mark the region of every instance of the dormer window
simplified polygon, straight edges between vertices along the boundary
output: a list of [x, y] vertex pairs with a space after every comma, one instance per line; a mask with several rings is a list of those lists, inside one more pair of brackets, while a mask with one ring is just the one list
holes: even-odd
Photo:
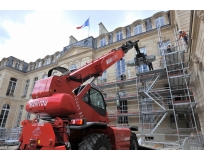
[[46, 64], [47, 66], [50, 62], [50, 58], [47, 58], [46, 60]]
[[101, 39], [100, 42], [100, 46], [102, 47], [106, 45], [106, 41], [105, 37]]
[[20, 63], [18, 62], [16, 62], [15, 67], [17, 69], [19, 69], [20, 65]]
[[134, 34], [136, 35], [142, 33], [142, 25], [140, 23], [138, 26], [137, 24], [134, 28]]
[[155, 21], [156, 27], [160, 27], [164, 25], [165, 25], [164, 17], [162, 16], [155, 19]]
[[33, 70], [33, 65], [30, 65], [30, 71]]
[[57, 60], [60, 56], [60, 54], [57, 54], [56, 58]]
[[116, 33], [116, 41], [118, 41], [122, 40], [122, 31], [120, 31]]
[[39, 61], [38, 64], [38, 68], [41, 67], [41, 61]]
[[77, 68], [76, 64], [72, 64], [74, 65], [71, 65], [70, 70], [71, 71], [76, 70], [74, 69], [78, 69]]

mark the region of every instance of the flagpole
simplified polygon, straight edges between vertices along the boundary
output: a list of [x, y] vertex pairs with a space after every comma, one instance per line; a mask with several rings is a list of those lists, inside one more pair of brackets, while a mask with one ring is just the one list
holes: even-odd
[[88, 38], [89, 36], [90, 24], [90, 15], [89, 18], [89, 23], [88, 34]]

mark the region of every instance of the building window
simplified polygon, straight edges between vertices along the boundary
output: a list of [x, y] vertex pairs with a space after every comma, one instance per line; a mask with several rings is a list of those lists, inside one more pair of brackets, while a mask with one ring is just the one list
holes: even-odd
[[30, 71], [33, 70], [33, 65], [30, 65]]
[[21, 104], [18, 117], [16, 125], [16, 127], [19, 127], [21, 119], [24, 106], [22, 105]]
[[71, 65], [70, 70], [71, 71], [76, 70], [74, 69], [78, 69], [77, 68], [76, 64], [72, 64], [74, 65]]
[[134, 27], [134, 34], [136, 35], [142, 33], [142, 25], [141, 24]]
[[101, 82], [107, 82], [107, 78], [105, 77], [107, 77], [106, 70], [105, 70], [102, 75], [101, 78]]
[[41, 61], [39, 61], [38, 64], [38, 68], [41, 67]]
[[[148, 65], [144, 64], [141, 64], [138, 68], [138, 73], [140, 73], [144, 72], [149, 71], [149, 69]], [[144, 47], [140, 48], [140, 52], [146, 54], [146, 49], [147, 48]]]
[[120, 32], [117, 32], [116, 37], [116, 41], [122, 40], [122, 31], [118, 31]]
[[101, 39], [100, 42], [100, 46], [102, 47], [106, 45], [106, 41], [105, 37]]
[[[128, 113], [127, 100], [123, 100], [125, 101], [120, 101], [120, 113], [124, 114], [122, 113]], [[119, 116], [118, 121], [119, 124], [128, 124], [128, 116]]]
[[138, 68], [138, 73], [146, 72], [150, 70], [149, 69], [147, 65], [145, 64], [141, 64]]
[[109, 43], [110, 45], [113, 41], [113, 37], [111, 33], [110, 33], [108, 38], [109, 40], [108, 39]]
[[44, 73], [43, 78], [44, 79], [48, 77], [46, 73], [45, 75]]
[[121, 75], [125, 75], [125, 60], [123, 57], [123, 59], [118, 61], [116, 64], [116, 79], [119, 80], [121, 79]]
[[46, 61], [46, 65], [50, 64], [50, 58], [47, 58]]
[[29, 120], [30, 120], [31, 113], [27, 112], [26, 119]]
[[[164, 49], [166, 53], [167, 51], [167, 46], [170, 45], [170, 41], [168, 40], [166, 41], [161, 42], [163, 43], [158, 43], [158, 48], [161, 56], [162, 54], [163, 56], [164, 51], [163, 53]], [[175, 51], [173, 49], [175, 48], [171, 48], [172, 52]]]
[[26, 97], [29, 85], [30, 80], [26, 80], [26, 85], [24, 90], [23, 97]]
[[0, 127], [5, 127], [7, 119], [9, 113], [10, 107], [8, 104], [5, 104], [2, 109], [0, 117]]
[[56, 58], [57, 60], [60, 56], [60, 52], [59, 54], [57, 54]]
[[15, 89], [17, 81], [18, 80], [14, 78], [10, 78], [10, 80], [8, 88], [6, 94], [7, 96], [11, 96], [9, 95], [13, 96]]
[[54, 61], [54, 57], [52, 55], [51, 62], [52, 64]]
[[33, 89], [35, 85], [35, 84], [38, 79], [38, 77], [36, 77], [34, 78]]
[[126, 38], [130, 37], [131, 36], [131, 32], [130, 27], [127, 27], [126, 30]]
[[156, 18], [155, 21], [156, 27], [161, 27], [161, 26], [165, 25], [164, 18], [163, 16]]
[[20, 63], [18, 62], [16, 62], [15, 67], [17, 69], [19, 69], [20, 65]]
[[146, 31], [148, 31], [152, 29], [151, 19], [147, 19], [146, 22]]

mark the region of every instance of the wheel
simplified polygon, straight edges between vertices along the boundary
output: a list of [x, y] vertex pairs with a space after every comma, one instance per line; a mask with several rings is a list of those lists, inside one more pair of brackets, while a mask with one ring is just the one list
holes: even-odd
[[131, 132], [130, 143], [130, 150], [138, 150], [139, 149], [139, 145], [137, 139], [136, 134]]
[[79, 143], [78, 148], [79, 146], [79, 150], [111, 150], [111, 146], [109, 141], [105, 135], [103, 134], [94, 133], [94, 134], [89, 135], [83, 138], [83, 141]]

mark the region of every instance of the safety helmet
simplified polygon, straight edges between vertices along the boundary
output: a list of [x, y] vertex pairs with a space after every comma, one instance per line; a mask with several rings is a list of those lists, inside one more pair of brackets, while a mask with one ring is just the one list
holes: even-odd
[[178, 33], [181, 33], [183, 31], [179, 30]]

